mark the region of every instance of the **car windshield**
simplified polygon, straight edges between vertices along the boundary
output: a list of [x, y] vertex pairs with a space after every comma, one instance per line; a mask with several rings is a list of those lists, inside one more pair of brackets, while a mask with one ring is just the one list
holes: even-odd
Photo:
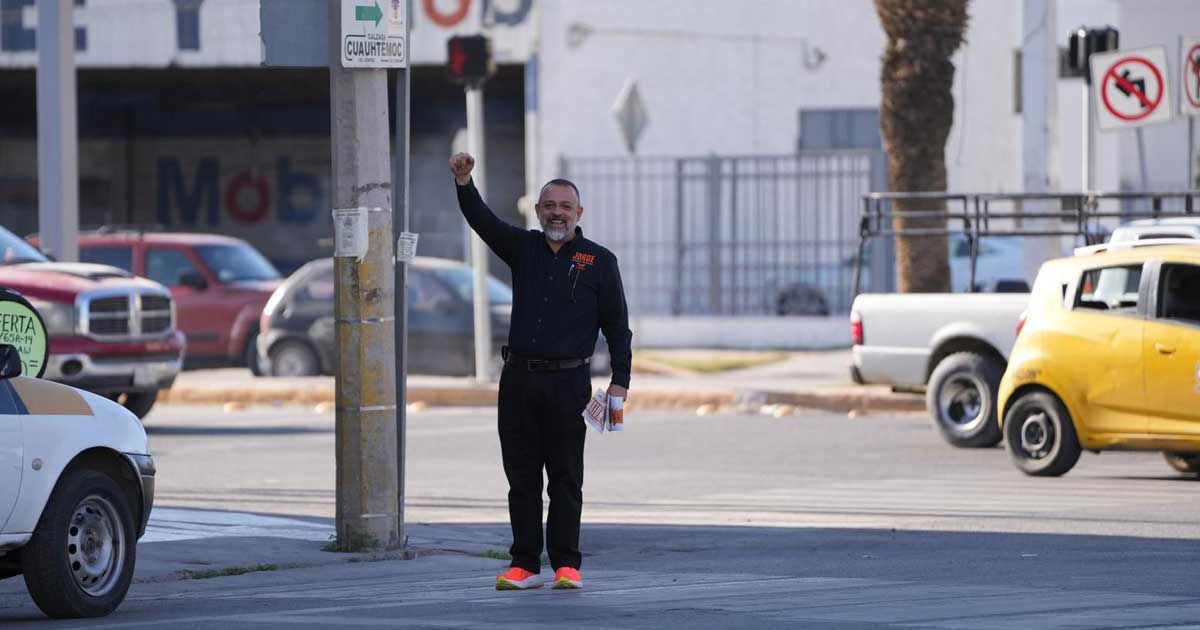
[[279, 273], [273, 265], [256, 250], [247, 245], [230, 244], [232, 245], [215, 245], [201, 246], [197, 248], [199, 255], [221, 283], [226, 283], [239, 281], [272, 280], [280, 277]]
[[[440, 268], [433, 270], [436, 274], [451, 286], [454, 290], [464, 301], [471, 302], [473, 294], [473, 274], [471, 269], [464, 267], [451, 267], [447, 268]], [[490, 303], [507, 305], [512, 304], [512, 293], [509, 287], [494, 277], [488, 276], [488, 290]]]
[[15, 264], [29, 262], [45, 262], [49, 259], [30, 244], [6, 229], [0, 227], [0, 265]]

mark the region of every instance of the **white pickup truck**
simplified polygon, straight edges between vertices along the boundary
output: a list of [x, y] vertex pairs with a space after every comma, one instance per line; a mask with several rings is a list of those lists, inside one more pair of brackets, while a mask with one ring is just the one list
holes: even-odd
[[[851, 310], [853, 349], [852, 379], [861, 384], [885, 384], [904, 389], [925, 389], [928, 410], [946, 441], [960, 447], [992, 447], [1002, 439], [996, 416], [997, 392], [1029, 298], [1029, 293], [963, 294], [865, 294], [855, 297]], [[1134, 221], [1116, 228], [1109, 238], [1113, 243], [1151, 238], [1200, 238], [1200, 217], [1174, 217]]]
[[854, 340], [852, 374], [855, 382], [886, 384], [905, 389], [925, 388], [928, 408], [944, 438], [953, 445], [967, 447], [995, 446], [1002, 438], [996, 416], [997, 390], [1015, 340], [1021, 316], [1029, 300], [1029, 293], [969, 294], [863, 294], [855, 299], [851, 312], [852, 335]]

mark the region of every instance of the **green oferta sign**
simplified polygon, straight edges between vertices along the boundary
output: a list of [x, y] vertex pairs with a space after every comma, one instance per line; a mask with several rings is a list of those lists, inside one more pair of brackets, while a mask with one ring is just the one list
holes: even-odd
[[17, 349], [22, 362], [22, 375], [41, 377], [45, 369], [48, 352], [48, 337], [44, 323], [35, 309], [18, 294], [0, 289], [0, 344], [12, 345]]

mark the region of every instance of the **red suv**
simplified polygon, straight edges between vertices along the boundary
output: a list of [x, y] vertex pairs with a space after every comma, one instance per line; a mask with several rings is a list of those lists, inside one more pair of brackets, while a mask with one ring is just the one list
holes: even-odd
[[175, 300], [178, 326], [187, 338], [186, 367], [246, 366], [255, 374], [261, 374], [256, 345], [259, 322], [263, 307], [281, 281], [278, 271], [259, 251], [241, 239], [213, 234], [103, 230], [79, 235], [80, 260], [115, 266], [165, 285]]
[[[146, 416], [156, 400], [159, 389], [170, 387], [181, 367], [185, 339], [175, 328], [175, 306], [168, 291], [161, 285], [108, 266], [79, 263], [51, 262], [37, 249], [4, 228], [0, 228], [0, 285], [22, 294], [40, 314], [45, 323], [49, 337], [49, 355], [43, 377], [107, 396], [123, 404], [140, 417]], [[7, 332], [0, 321], [0, 333]]]

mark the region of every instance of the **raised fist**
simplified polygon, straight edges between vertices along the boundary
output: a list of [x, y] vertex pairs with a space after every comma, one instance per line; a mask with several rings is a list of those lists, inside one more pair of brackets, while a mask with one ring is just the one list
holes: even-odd
[[450, 168], [456, 180], [459, 185], [465, 185], [471, 180], [471, 173], [475, 164], [475, 160], [469, 153], [457, 153], [451, 157], [449, 162]]

